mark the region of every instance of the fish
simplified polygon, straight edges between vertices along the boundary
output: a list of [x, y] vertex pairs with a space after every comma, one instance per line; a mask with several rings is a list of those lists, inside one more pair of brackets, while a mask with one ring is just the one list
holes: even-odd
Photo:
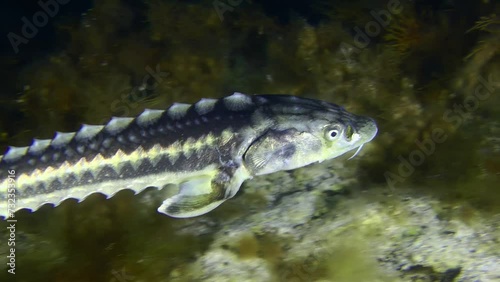
[[84, 125], [76, 132], [57, 132], [54, 138], [45, 140], [35, 139], [29, 147], [9, 147], [4, 155], [0, 157], [1, 186], [0, 197], [0, 217], [15, 218], [15, 212], [22, 209], [35, 211], [44, 204], [58, 205], [66, 199], [73, 198], [80, 202], [93, 193], [103, 193], [108, 199], [121, 190], [128, 189], [138, 193], [149, 187], [168, 190], [158, 212], [176, 218], [188, 218], [206, 214], [234, 196], [240, 188], [243, 182], [254, 177], [285, 170], [291, 170], [335, 158], [354, 149], [359, 149], [375, 137], [378, 130], [376, 122], [371, 118], [350, 113], [340, 106], [325, 101], [283, 94], [249, 95], [237, 93], [218, 99], [204, 98], [193, 104], [175, 103], [165, 110], [146, 109], [136, 117], [113, 117], [106, 125]]

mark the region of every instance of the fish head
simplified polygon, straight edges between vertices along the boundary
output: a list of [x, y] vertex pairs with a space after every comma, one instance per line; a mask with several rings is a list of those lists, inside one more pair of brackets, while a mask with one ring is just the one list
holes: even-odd
[[269, 121], [268, 129], [249, 146], [243, 158], [245, 165], [253, 175], [261, 175], [283, 170], [290, 170], [337, 157], [356, 148], [360, 148], [375, 137], [378, 131], [376, 123], [372, 118], [356, 115], [349, 112], [337, 105], [322, 101], [302, 98], [292, 96], [272, 95], [268, 106], [263, 108], [263, 114]]

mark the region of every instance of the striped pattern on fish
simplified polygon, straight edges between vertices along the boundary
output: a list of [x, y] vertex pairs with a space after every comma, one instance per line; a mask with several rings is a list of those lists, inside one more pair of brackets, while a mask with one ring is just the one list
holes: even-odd
[[352, 114], [340, 107], [326, 102], [287, 95], [247, 95], [236, 93], [220, 99], [203, 99], [192, 105], [176, 103], [166, 110], [146, 110], [135, 118], [113, 118], [105, 125], [85, 125], [77, 132], [65, 133], [59, 132], [50, 140], [34, 140], [30, 147], [10, 147], [0, 160], [0, 216], [13, 217], [15, 211], [24, 208], [35, 210], [45, 203], [58, 204], [68, 198], [84, 199], [90, 194], [100, 192], [110, 197], [122, 189], [131, 189], [137, 193], [148, 187], [168, 188], [174, 195], [166, 199], [158, 211], [174, 217], [190, 217], [204, 214], [235, 195], [243, 181], [254, 176], [303, 166], [335, 157], [369, 142], [377, 132], [376, 124], [372, 119]]

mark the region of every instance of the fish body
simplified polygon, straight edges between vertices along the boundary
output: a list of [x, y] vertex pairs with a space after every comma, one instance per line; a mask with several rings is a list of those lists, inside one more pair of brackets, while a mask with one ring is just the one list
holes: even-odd
[[10, 147], [0, 160], [0, 216], [13, 217], [15, 211], [26, 208], [34, 211], [45, 203], [57, 205], [69, 197], [83, 201], [90, 194], [101, 193], [109, 197], [124, 189], [131, 189], [137, 193], [148, 187], [168, 188], [170, 195], [157, 210], [161, 213], [180, 218], [191, 217], [207, 213], [235, 195], [244, 181], [258, 175], [293, 169], [339, 156], [372, 140], [378, 131], [373, 119], [349, 113], [339, 106], [327, 102], [288, 95], [247, 95], [235, 93], [220, 99], [203, 99], [192, 105], [176, 103], [166, 110], [146, 110], [135, 118], [113, 118], [105, 125], [84, 125], [78, 132], [66, 133], [58, 132], [52, 140], [34, 140], [30, 147]]

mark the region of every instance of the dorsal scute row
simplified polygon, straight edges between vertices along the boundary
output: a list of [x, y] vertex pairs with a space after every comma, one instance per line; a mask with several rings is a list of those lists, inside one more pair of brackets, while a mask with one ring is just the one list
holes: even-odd
[[[56, 149], [60, 149], [67, 145], [73, 140], [77, 142], [81, 142], [90, 140], [103, 131], [113, 136], [118, 134], [134, 123], [141, 127], [146, 127], [153, 124], [166, 115], [170, 119], [174, 121], [179, 120], [185, 117], [190, 109], [194, 109], [197, 115], [203, 116], [213, 111], [220, 99], [214, 99], [204, 98], [193, 104], [175, 103], [166, 110], [145, 109], [140, 115], [135, 118], [131, 117], [114, 117], [105, 125], [93, 125], [85, 124], [76, 132], [56, 132], [54, 139], [34, 139], [30, 146], [22, 147], [18, 147], [10, 146], [4, 156], [0, 156], [0, 161], [15, 162], [27, 154], [35, 155], [35, 156], [43, 154], [47, 148], [52, 147]], [[222, 98], [222, 103], [227, 110], [234, 111], [239, 111], [247, 109], [253, 105], [252, 97], [241, 93], [236, 92], [229, 96]]]

